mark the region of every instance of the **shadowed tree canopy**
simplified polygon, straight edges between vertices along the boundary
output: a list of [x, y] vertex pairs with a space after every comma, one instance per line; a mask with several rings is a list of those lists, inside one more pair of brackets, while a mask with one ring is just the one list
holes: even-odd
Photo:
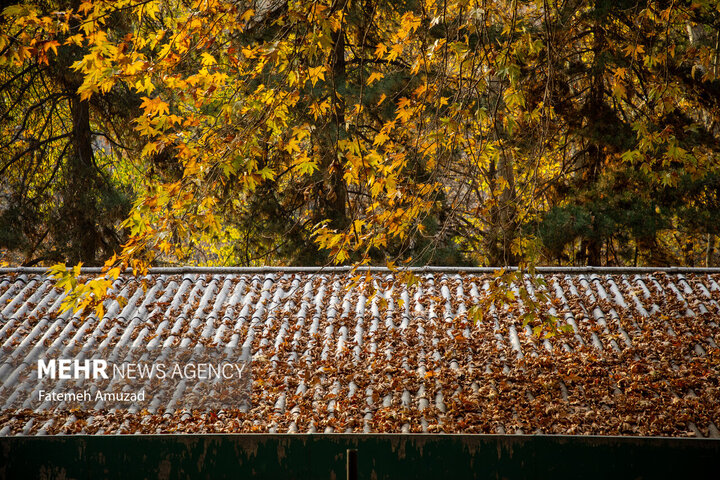
[[[100, 264], [121, 247], [123, 234], [117, 227], [130, 211], [130, 190], [113, 170], [117, 161], [127, 163], [112, 151], [128, 140], [127, 123], [140, 113], [138, 97], [120, 82], [104, 94], [83, 100], [78, 91], [84, 80], [84, 75], [71, 67], [87, 53], [80, 40], [72, 39], [71, 32], [80, 28], [80, 17], [67, 18], [67, 28], [49, 33], [36, 28], [33, 40], [23, 36], [31, 32], [16, 28], [11, 16], [5, 15], [1, 21], [10, 35], [2, 37], [2, 69], [0, 73], [0, 175], [3, 179], [0, 199], [0, 246], [12, 250], [23, 265], [45, 264], [57, 262]], [[51, 12], [78, 8], [79, 2], [51, 2], [36, 6], [39, 11]], [[5, 11], [21, 11], [30, 14], [29, 7], [10, 7]]]

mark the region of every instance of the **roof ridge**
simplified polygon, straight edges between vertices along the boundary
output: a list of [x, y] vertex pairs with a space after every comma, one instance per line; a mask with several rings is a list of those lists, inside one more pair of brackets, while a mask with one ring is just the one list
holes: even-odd
[[[390, 268], [378, 266], [362, 266], [355, 268], [351, 266], [326, 266], [322, 267], [294, 266], [233, 267], [209, 267], [180, 266], [176, 267], [153, 267], [148, 269], [148, 274], [255, 274], [272, 273], [313, 273], [317, 274], [330, 273], [368, 272], [379, 273], [393, 273]], [[720, 273], [720, 267], [684, 267], [680, 266], [662, 267], [604, 267], [592, 266], [574, 267], [540, 266], [535, 269], [538, 273], [595, 274], [637, 274], [660, 273], [680, 274], [684, 273], [707, 274]], [[445, 266], [400, 267], [397, 271], [410, 271], [414, 273], [494, 273], [504, 267], [467, 267]], [[43, 267], [0, 267], [0, 274], [44, 274], [49, 270]], [[81, 273], [88, 274], [101, 273], [102, 267], [82, 267]], [[518, 270], [517, 266], [506, 267], [509, 270]], [[125, 273], [130, 273], [129, 268]]]

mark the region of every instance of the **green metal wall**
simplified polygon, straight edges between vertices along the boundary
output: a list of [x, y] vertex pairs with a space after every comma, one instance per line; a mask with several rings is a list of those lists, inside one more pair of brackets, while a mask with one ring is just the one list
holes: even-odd
[[279, 435], [258, 434], [254, 435], [204, 435], [0, 437], [0, 479], [69, 479], [136, 478], [159, 479], [195, 478], [210, 479], [234, 478], [287, 479], [346, 479], [346, 449], [358, 449], [359, 479], [403, 479], [422, 478], [445, 479], [509, 479], [562, 478], [595, 479], [720, 478], [720, 440], [706, 439], [564, 436], [438, 435], [361, 435], [351, 434]]

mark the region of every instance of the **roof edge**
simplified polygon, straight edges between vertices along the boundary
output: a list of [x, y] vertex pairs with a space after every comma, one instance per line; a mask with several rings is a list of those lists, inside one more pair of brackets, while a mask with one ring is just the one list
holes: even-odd
[[[148, 269], [148, 274], [255, 274], [282, 273], [301, 273], [322, 274], [358, 272], [385, 273], [393, 273], [388, 267], [371, 266], [362, 266], [355, 268], [348, 266], [307, 267], [299, 266], [229, 267], [203, 267], [181, 266], [179, 267], [154, 267]], [[537, 273], [560, 274], [643, 274], [657, 273], [678, 274], [720, 274], [720, 268], [714, 267], [599, 267], [592, 266], [574, 267], [562, 267], [542, 266], [536, 268]], [[398, 268], [397, 270], [419, 273], [486, 274], [498, 271], [504, 267], [462, 267], [440, 266]], [[1, 267], [0, 274], [47, 274], [48, 269], [44, 267]], [[84, 274], [98, 274], [102, 272], [102, 267], [83, 267], [80, 272]], [[505, 267], [513, 271], [518, 270], [517, 266]], [[133, 273], [129, 269], [124, 273]]]

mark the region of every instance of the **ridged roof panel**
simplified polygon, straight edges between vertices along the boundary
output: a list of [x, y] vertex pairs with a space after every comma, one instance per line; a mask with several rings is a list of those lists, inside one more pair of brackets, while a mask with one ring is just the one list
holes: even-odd
[[[64, 293], [40, 273], [31, 270], [0, 273], [0, 373], [2, 388], [17, 390], [17, 395], [33, 393], [32, 380], [13, 375], [8, 362], [44, 349], [54, 353], [116, 345], [122, 347], [145, 345], [172, 347], [202, 344], [250, 350], [253, 368], [252, 408], [248, 411], [195, 412], [179, 411], [163, 413], [162, 405], [152, 412], [41, 412], [10, 410], [0, 405], [0, 435], [80, 433], [245, 432], [404, 432], [617, 434], [621, 435], [720, 436], [720, 349], [720, 274], [712, 271], [576, 270], [541, 271], [551, 301], [544, 307], [573, 329], [569, 334], [539, 340], [520, 320], [522, 304], [491, 312], [487, 320], [477, 323], [467, 315], [487, 292], [493, 277], [483, 271], [428, 270], [416, 272], [421, 282], [408, 286], [391, 272], [362, 273], [362, 282], [346, 271], [199, 271], [185, 269], [155, 271], [142, 278], [122, 277], [115, 284], [102, 318], [57, 313]], [[529, 291], [534, 285], [525, 279]]]

